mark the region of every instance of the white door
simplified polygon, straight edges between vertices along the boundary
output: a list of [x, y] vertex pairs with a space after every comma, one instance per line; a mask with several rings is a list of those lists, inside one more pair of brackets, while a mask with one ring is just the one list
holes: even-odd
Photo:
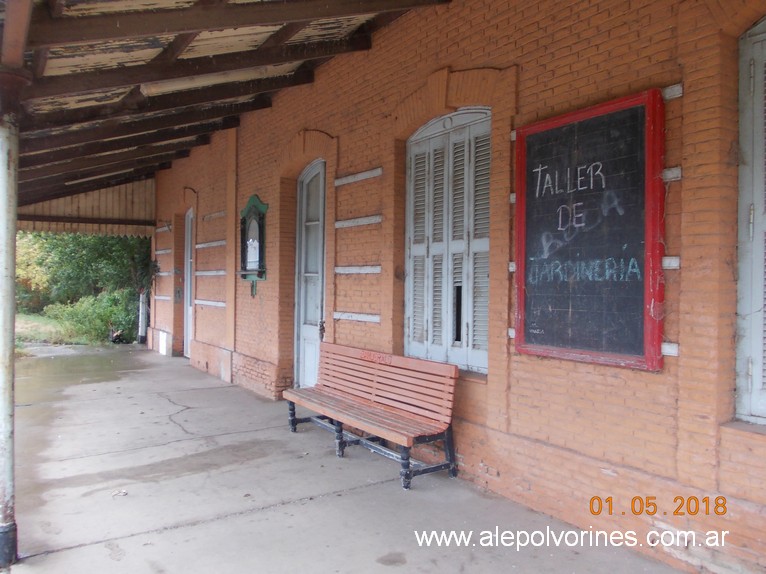
[[189, 209], [185, 218], [185, 235], [184, 258], [184, 341], [183, 352], [185, 357], [190, 357], [190, 343], [192, 339], [193, 315], [194, 306], [192, 289], [193, 273], [193, 256], [194, 252], [193, 237], [193, 224], [194, 218], [193, 209]]
[[303, 172], [298, 183], [298, 203], [296, 273], [296, 305], [295, 387], [310, 387], [316, 385], [319, 360], [319, 347], [324, 328], [323, 315], [324, 287], [324, 219], [325, 165], [323, 161], [315, 161]]

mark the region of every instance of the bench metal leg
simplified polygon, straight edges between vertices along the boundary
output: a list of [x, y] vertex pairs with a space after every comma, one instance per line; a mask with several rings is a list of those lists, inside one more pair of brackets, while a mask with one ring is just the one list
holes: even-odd
[[336, 456], [339, 458], [343, 458], [346, 445], [346, 443], [343, 431], [343, 423], [339, 421], [335, 420], [334, 423], [335, 434], [336, 444]]
[[295, 407], [295, 403], [291, 401], [288, 401], [288, 413], [290, 430], [294, 433], [297, 432], [297, 424]]
[[457, 475], [457, 466], [452, 430], [451, 424], [445, 432], [444, 442], [445, 458], [449, 465], [448, 473], [450, 478], [455, 478]]
[[412, 472], [410, 462], [410, 447], [400, 446], [400, 451], [401, 467], [400, 474], [402, 487], [406, 490], [410, 489], [412, 477]]

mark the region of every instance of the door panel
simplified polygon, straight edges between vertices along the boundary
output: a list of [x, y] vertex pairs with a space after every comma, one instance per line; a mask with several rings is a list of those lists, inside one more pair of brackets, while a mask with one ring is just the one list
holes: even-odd
[[321, 328], [323, 321], [324, 291], [324, 191], [325, 187], [323, 162], [314, 162], [302, 175], [298, 184], [297, 261], [296, 286], [296, 326], [295, 375], [297, 387], [309, 387], [316, 385], [319, 357], [319, 346], [321, 339]]

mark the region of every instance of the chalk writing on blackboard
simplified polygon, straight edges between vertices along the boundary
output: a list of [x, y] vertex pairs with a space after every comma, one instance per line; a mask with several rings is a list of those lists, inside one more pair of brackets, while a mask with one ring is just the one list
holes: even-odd
[[636, 96], [518, 129], [517, 141], [517, 244], [519, 249], [517, 279], [519, 295], [517, 348], [524, 352], [652, 369], [660, 368], [659, 337], [661, 326], [647, 310], [663, 299], [659, 272], [662, 189], [658, 184], [662, 161], [661, 130], [656, 129], [662, 124], [662, 100], [655, 90]]

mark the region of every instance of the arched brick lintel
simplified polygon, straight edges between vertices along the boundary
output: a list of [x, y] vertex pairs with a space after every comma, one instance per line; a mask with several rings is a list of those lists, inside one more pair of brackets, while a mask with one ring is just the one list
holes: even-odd
[[764, 17], [763, 0], [705, 0], [705, 3], [714, 21], [719, 22], [721, 27], [721, 31], [727, 35], [735, 37], [739, 37]]
[[501, 69], [495, 68], [481, 68], [453, 71], [448, 68], [443, 68], [431, 73], [422, 85], [399, 103], [394, 110], [394, 138], [404, 141], [415, 131], [433, 118], [453, 112], [459, 108], [470, 106], [493, 106], [493, 116], [495, 104], [503, 101], [503, 107], [514, 113], [516, 108], [516, 82], [517, 70], [516, 65]]

